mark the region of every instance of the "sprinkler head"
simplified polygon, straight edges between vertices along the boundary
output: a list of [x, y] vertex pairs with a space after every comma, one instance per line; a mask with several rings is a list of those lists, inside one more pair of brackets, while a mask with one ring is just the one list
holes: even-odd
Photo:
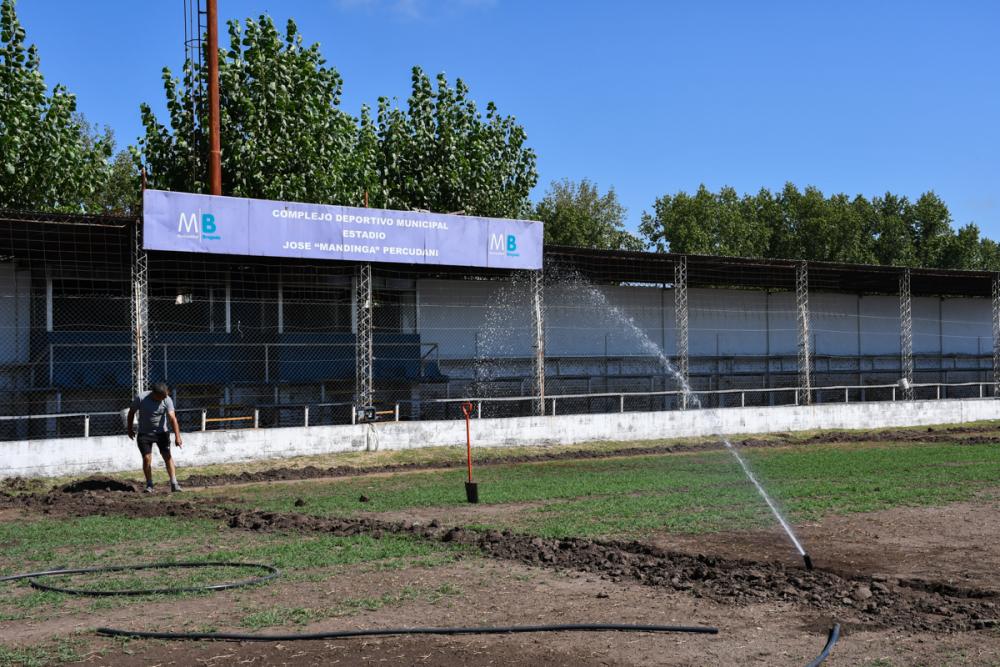
[[808, 554], [803, 554], [803, 558], [805, 565], [806, 569], [810, 571], [814, 569], [813, 564], [811, 558]]

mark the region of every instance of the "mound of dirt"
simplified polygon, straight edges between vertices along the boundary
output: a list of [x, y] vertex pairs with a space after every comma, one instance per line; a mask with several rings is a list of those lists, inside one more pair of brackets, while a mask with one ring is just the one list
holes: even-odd
[[59, 492], [65, 493], [102, 492], [128, 492], [133, 493], [137, 491], [136, 483], [107, 476], [92, 476], [87, 478], [68, 483], [58, 488]]
[[620, 542], [573, 538], [555, 539], [498, 531], [483, 532], [459, 527], [445, 528], [434, 522], [424, 525], [407, 522], [385, 522], [368, 518], [331, 518], [257, 511], [231, 511], [227, 521], [230, 527], [259, 531], [323, 532], [338, 535], [404, 533], [420, 537], [475, 546], [488, 557], [516, 561], [535, 566], [592, 573], [612, 581], [634, 580], [649, 586], [666, 587], [729, 604], [744, 605], [767, 601], [785, 601], [833, 614], [851, 629], [900, 628], [910, 630], [945, 632], [966, 631], [1000, 627], [1000, 608], [995, 591], [959, 588], [937, 583], [877, 576], [844, 577], [832, 572], [787, 567], [784, 563], [732, 559], [668, 551], [640, 542]]

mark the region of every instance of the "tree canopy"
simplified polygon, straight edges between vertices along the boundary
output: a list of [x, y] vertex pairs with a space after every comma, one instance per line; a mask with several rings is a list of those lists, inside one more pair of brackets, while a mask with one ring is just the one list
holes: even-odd
[[26, 45], [26, 32], [17, 18], [13, 0], [0, 0], [0, 207], [19, 209], [54, 210], [76, 212], [113, 210], [116, 206], [104, 193], [122, 174], [113, 170], [109, 161], [113, 153], [114, 141], [110, 131], [96, 132], [76, 110], [76, 99], [64, 86], [56, 85], [49, 93], [40, 69], [40, 57], [35, 45]]
[[639, 230], [652, 248], [684, 253], [817, 260], [872, 264], [1000, 270], [1000, 259], [995, 242], [981, 238], [979, 229], [973, 222], [956, 230], [946, 203], [932, 191], [922, 194], [915, 202], [890, 192], [868, 199], [860, 195], [852, 197], [844, 194], [825, 195], [813, 186], [800, 190], [790, 182], [778, 193], [763, 189], [755, 194], [738, 195], [730, 186], [713, 193], [702, 184], [694, 195], [681, 192], [656, 198], [652, 213], [644, 213]]
[[597, 185], [586, 178], [578, 182], [565, 179], [551, 183], [547, 192], [535, 207], [534, 216], [544, 223], [544, 243], [606, 249], [642, 250], [645, 244], [625, 229], [626, 208], [621, 205], [613, 188], [609, 189], [605, 195], [600, 195]]
[[[228, 23], [230, 47], [219, 52], [223, 192], [230, 195], [362, 206], [367, 193], [370, 206], [447, 211], [513, 217], [524, 214], [530, 206], [528, 196], [537, 179], [534, 152], [526, 146], [526, 133], [513, 117], [502, 116], [491, 102], [484, 117], [470, 99], [468, 87], [459, 79], [452, 88], [443, 74], [437, 77], [436, 88], [422, 69], [413, 68], [411, 94], [405, 110], [393, 105], [389, 98], [380, 98], [375, 119], [366, 107], [356, 119], [340, 109], [343, 80], [335, 68], [327, 66], [317, 43], [306, 46], [294, 22], [289, 20], [282, 35], [269, 16]], [[208, 110], [201, 93], [207, 72], [188, 61], [179, 80], [165, 67], [162, 73], [169, 119], [161, 123], [146, 103], [140, 108], [145, 132], [136, 151], [136, 160], [146, 168], [151, 188], [206, 192]]]

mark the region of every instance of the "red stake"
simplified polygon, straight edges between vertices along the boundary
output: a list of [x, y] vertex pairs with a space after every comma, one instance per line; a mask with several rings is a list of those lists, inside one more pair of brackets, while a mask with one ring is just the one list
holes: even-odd
[[472, 483], [471, 440], [471, 432], [470, 419], [473, 406], [470, 402], [462, 403], [462, 410], [465, 416], [466, 421], [467, 441], [467, 458], [468, 482]]

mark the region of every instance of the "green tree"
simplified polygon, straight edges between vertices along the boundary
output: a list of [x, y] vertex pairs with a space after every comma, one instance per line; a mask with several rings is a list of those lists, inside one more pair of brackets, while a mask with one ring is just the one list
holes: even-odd
[[942, 268], [965, 269], [985, 269], [990, 268], [984, 263], [987, 256], [988, 249], [984, 252], [983, 242], [980, 238], [980, 229], [973, 223], [969, 223], [958, 230], [949, 234], [942, 239], [935, 266]]
[[[511, 117], [502, 116], [491, 102], [484, 118], [468, 97], [468, 87], [459, 79], [453, 89], [441, 74], [435, 88], [419, 67], [413, 70], [411, 97], [405, 110], [393, 106], [387, 98], [380, 98], [376, 118], [364, 107], [358, 120], [339, 109], [343, 82], [336, 69], [327, 66], [316, 43], [307, 47], [291, 19], [281, 35], [267, 15], [254, 20], [228, 22], [230, 48], [221, 50], [219, 67], [223, 192], [228, 195], [339, 204], [398, 208], [464, 212], [478, 215], [521, 216], [531, 209], [528, 194], [537, 181], [534, 152], [526, 146], [525, 130]], [[196, 192], [207, 191], [207, 108], [202, 97], [207, 73], [188, 61], [180, 79], [164, 68], [163, 77], [169, 120], [160, 122], [147, 104], [140, 106], [145, 132], [135, 153], [137, 162], [147, 170], [149, 187]]]
[[922, 194], [908, 209], [906, 217], [912, 238], [916, 263], [921, 266], [941, 266], [942, 255], [951, 243], [955, 233], [952, 227], [952, 218], [946, 205], [933, 191]]
[[914, 265], [916, 258], [913, 242], [913, 237], [907, 220], [910, 204], [907, 198], [887, 192], [881, 197], [875, 197], [872, 201], [872, 217], [869, 224], [874, 256], [877, 263], [883, 265]]
[[406, 208], [442, 211], [463, 211], [470, 215], [522, 217], [531, 211], [529, 193], [537, 182], [536, 155], [526, 144], [527, 134], [514, 117], [501, 115], [493, 103], [488, 102], [484, 117], [469, 96], [469, 87], [459, 78], [452, 88], [443, 74], [436, 76], [436, 88], [420, 67], [413, 67], [411, 93], [405, 110], [392, 105], [386, 97], [378, 99], [376, 170], [379, 186], [373, 193], [373, 204], [390, 208]]
[[732, 187], [724, 187], [715, 195], [702, 184], [693, 196], [680, 192], [675, 195], [666, 195], [655, 200], [653, 214], [644, 213], [639, 229], [650, 245], [662, 251], [669, 248], [672, 252], [742, 256], [761, 256], [766, 252], [771, 233], [767, 225], [767, 216], [773, 213], [766, 200], [747, 197], [740, 198]]
[[114, 149], [110, 132], [95, 133], [76, 111], [76, 99], [62, 85], [56, 85], [49, 94], [40, 69], [38, 50], [34, 45], [25, 46], [26, 32], [17, 19], [13, 0], [0, 0], [0, 207], [70, 211], [84, 211], [105, 184], [107, 177], [107, 161]]
[[545, 243], [593, 248], [623, 250], [643, 250], [644, 243], [625, 229], [626, 208], [621, 205], [612, 187], [602, 197], [596, 184], [587, 179], [576, 182], [567, 179], [551, 182], [547, 192], [535, 208], [535, 217], [544, 223]]
[[[352, 167], [352, 151], [357, 139], [355, 120], [339, 109], [342, 80], [336, 69], [326, 66], [317, 44], [305, 46], [294, 22], [289, 20], [282, 35], [267, 15], [259, 18], [228, 22], [229, 49], [219, 49], [220, 116], [222, 153], [223, 192], [228, 195], [314, 202], [361, 203]], [[158, 120], [147, 103], [140, 106], [145, 133], [136, 152], [138, 163], [147, 170], [149, 187], [196, 192], [207, 192], [208, 110], [202, 91], [207, 90], [207, 72], [188, 61], [179, 80], [165, 67], [162, 74], [167, 103], [169, 128]]]

